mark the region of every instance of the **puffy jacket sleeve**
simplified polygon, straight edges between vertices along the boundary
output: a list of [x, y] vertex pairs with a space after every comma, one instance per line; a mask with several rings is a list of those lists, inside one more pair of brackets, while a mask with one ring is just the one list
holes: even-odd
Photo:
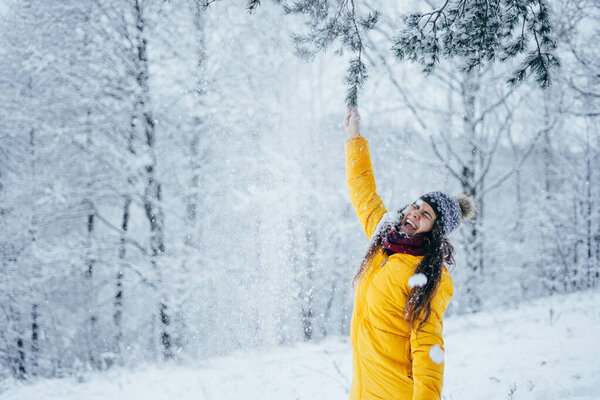
[[443, 324], [442, 319], [454, 290], [450, 276], [445, 272], [431, 304], [431, 313], [429, 318], [416, 334], [413, 329], [410, 337], [412, 361], [412, 369], [414, 385], [413, 400], [432, 400], [441, 398], [444, 364], [443, 360], [444, 352], [444, 345], [442, 335]]
[[366, 234], [369, 238], [373, 234], [382, 216], [387, 212], [380, 197], [376, 192], [376, 187], [372, 165], [369, 153], [368, 141], [363, 136], [357, 136], [346, 141], [345, 151], [346, 155], [346, 170], [347, 184], [351, 201], [355, 211]]

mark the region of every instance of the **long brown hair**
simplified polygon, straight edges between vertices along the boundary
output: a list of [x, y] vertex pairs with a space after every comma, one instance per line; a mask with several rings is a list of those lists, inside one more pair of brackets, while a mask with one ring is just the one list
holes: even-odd
[[[428, 279], [424, 286], [415, 286], [410, 290], [405, 308], [405, 319], [409, 322], [411, 329], [418, 331], [430, 316], [431, 310], [431, 302], [438, 288], [442, 276], [444, 260], [448, 260], [453, 264], [454, 249], [447, 237], [444, 235], [441, 223], [437, 218], [430, 232], [426, 232], [424, 251], [425, 255], [415, 270], [415, 274], [421, 273]], [[366, 267], [372, 260], [373, 256], [381, 247], [380, 225], [373, 235], [369, 248], [362, 260], [359, 268], [353, 279], [355, 285], [363, 274]], [[400, 222], [404, 219], [404, 215], [407, 208], [406, 207], [397, 211], [397, 218]]]

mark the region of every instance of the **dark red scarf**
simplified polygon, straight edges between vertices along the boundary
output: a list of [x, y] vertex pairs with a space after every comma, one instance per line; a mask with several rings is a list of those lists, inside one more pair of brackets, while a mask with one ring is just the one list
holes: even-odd
[[387, 250], [388, 255], [395, 253], [399, 253], [408, 254], [416, 256], [424, 256], [424, 242], [425, 238], [423, 234], [409, 235], [399, 231], [395, 227], [391, 226], [381, 230], [383, 231], [380, 233], [382, 247]]

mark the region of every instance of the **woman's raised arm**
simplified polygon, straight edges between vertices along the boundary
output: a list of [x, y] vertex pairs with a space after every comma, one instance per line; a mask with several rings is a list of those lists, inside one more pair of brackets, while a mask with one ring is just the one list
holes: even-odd
[[361, 136], [359, 131], [360, 117], [356, 108], [349, 110], [344, 122], [344, 128], [349, 138], [346, 142], [346, 170], [347, 184], [352, 204], [364, 230], [367, 236], [371, 237], [381, 219], [386, 212], [384, 205], [380, 197], [376, 192], [376, 186], [369, 151], [367, 140]]

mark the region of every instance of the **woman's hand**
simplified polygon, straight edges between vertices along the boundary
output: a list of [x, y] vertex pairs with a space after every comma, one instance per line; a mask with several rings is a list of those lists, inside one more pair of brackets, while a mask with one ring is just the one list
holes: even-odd
[[345, 131], [349, 138], [360, 136], [359, 128], [360, 122], [360, 116], [358, 112], [357, 108], [350, 108], [344, 120], [344, 127]]

